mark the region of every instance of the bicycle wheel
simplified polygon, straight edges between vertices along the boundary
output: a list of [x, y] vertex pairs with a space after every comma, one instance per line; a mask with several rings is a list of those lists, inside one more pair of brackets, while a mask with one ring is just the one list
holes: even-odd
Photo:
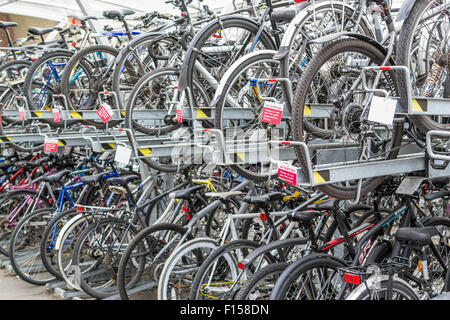
[[[290, 102], [284, 99], [280, 85], [274, 79], [279, 78], [279, 60], [272, 59], [277, 51], [260, 50], [243, 57], [234, 63], [222, 79], [214, 99], [215, 115], [215, 128], [222, 130], [228, 146], [233, 145], [237, 150], [229, 150], [229, 152], [242, 152], [242, 145], [249, 149], [251, 144], [262, 143], [272, 140], [288, 140], [291, 129], [290, 119], [286, 115], [286, 111], [291, 111]], [[260, 160], [264, 158], [263, 154], [257, 154], [249, 153], [248, 164], [236, 164], [229, 167], [245, 178], [255, 181], [266, 181], [277, 177], [277, 169], [273, 169], [268, 158], [265, 162]], [[273, 120], [266, 118], [265, 111], [267, 99], [283, 105], [287, 108], [284, 112], [279, 124], [275, 124]], [[226, 115], [228, 110], [232, 111]]]
[[287, 263], [276, 263], [268, 265], [251, 276], [247, 282], [243, 285], [239, 292], [236, 296], [235, 300], [268, 300], [268, 299], [273, 288], [281, 273], [286, 269], [289, 264]]
[[270, 296], [270, 300], [331, 300], [335, 298], [344, 282], [338, 268], [346, 267], [346, 263], [337, 258], [326, 255], [316, 254], [312, 254], [293, 263], [284, 270], [278, 279], [274, 287]]
[[[388, 280], [384, 279], [379, 281], [377, 285], [377, 289], [373, 290], [369, 289], [365, 283], [363, 283], [356, 287], [349, 295], [345, 300], [387, 300], [387, 296], [389, 288]], [[420, 300], [416, 293], [412, 289], [408, 284], [398, 278], [394, 278], [392, 285], [392, 300]]]
[[[396, 58], [397, 64], [409, 67], [412, 87], [412, 97], [431, 98], [450, 98], [450, 75], [448, 67], [448, 47], [444, 45], [450, 40], [448, 31], [450, 27], [449, 14], [450, 5], [449, 1], [439, 1], [419, 0], [414, 2], [408, 16], [404, 21], [399, 36]], [[431, 130], [450, 130], [450, 116], [432, 116], [410, 115], [409, 117], [421, 132], [426, 133]], [[399, 87], [400, 101], [403, 106], [408, 106], [408, 100], [406, 82], [405, 74], [401, 71], [398, 76], [398, 81], [403, 84]]]
[[[141, 300], [156, 299], [156, 293], [154, 288], [159, 280], [160, 274], [166, 260], [177, 246], [180, 239], [186, 233], [186, 229], [178, 225], [166, 223], [161, 223], [146, 228], [139, 232], [130, 243], [122, 255], [119, 265], [117, 276], [117, 282], [121, 300]], [[188, 236], [187, 241], [193, 237]]]
[[215, 240], [207, 238], [196, 238], [185, 243], [176, 249], [167, 260], [161, 272], [158, 285], [158, 300], [184, 300], [188, 298], [191, 289], [191, 285], [196, 273], [206, 259], [217, 247], [217, 243]]
[[[144, 34], [134, 39], [124, 48], [120, 52], [115, 62], [112, 78], [112, 83], [113, 89], [118, 98], [120, 109], [125, 109], [128, 100], [132, 90], [137, 84], [139, 80], [147, 74], [155, 70], [169, 66], [175, 61], [181, 59], [180, 55], [184, 52], [177, 41], [176, 35], [174, 36], [169, 34], [163, 35], [162, 34]], [[164, 58], [162, 59], [154, 59], [157, 58]]]
[[48, 272], [57, 278], [63, 280], [62, 276], [58, 269], [57, 259], [56, 240], [59, 234], [62, 230], [64, 226], [73, 216], [79, 213], [74, 209], [70, 209], [61, 213], [49, 222], [42, 235], [40, 246], [40, 252], [42, 261]]
[[248, 266], [245, 270], [238, 269], [238, 262], [242, 260], [253, 250], [259, 247], [261, 244], [248, 240], [234, 240], [219, 247], [211, 253], [209, 257], [204, 261], [194, 278], [189, 296], [189, 300], [233, 300], [240, 289], [255, 271], [259, 267], [263, 267], [273, 261], [269, 258], [265, 256], [260, 260], [252, 265]]
[[52, 95], [60, 93], [60, 82], [63, 71], [67, 63], [74, 53], [66, 50], [53, 50], [45, 53], [31, 65], [24, 82], [24, 93], [30, 110], [50, 110], [52, 99]]
[[[143, 137], [153, 136], [156, 138], [164, 138], [174, 143], [191, 142], [192, 132], [188, 129], [183, 127], [174, 120], [176, 109], [173, 102], [180, 98], [180, 93], [177, 88], [178, 84], [179, 71], [175, 68], [161, 68], [146, 75], [137, 83], [130, 95], [127, 105], [125, 116], [125, 126], [132, 131], [127, 131], [128, 138], [132, 147], [139, 149], [139, 137]], [[171, 173], [184, 170], [190, 167], [194, 163], [193, 158], [194, 155], [190, 147], [180, 147], [173, 150], [170, 156], [157, 158], [152, 158], [151, 153], [144, 157], [142, 157], [142, 161], [152, 168], [159, 171]], [[209, 99], [203, 88], [194, 81], [195, 94], [197, 95], [198, 107], [206, 107], [209, 103]], [[153, 118], [149, 119], [142, 115], [142, 110], [147, 110], [152, 111]], [[185, 101], [180, 102], [184, 105]], [[159, 111], [161, 113], [153, 113]]]
[[[312, 3], [301, 11], [291, 22], [284, 35], [277, 58], [280, 58], [280, 76], [291, 80], [292, 89], [284, 82], [280, 83], [285, 99], [287, 99], [295, 90], [302, 74], [308, 64], [311, 60], [319, 51], [323, 44], [311, 44], [310, 41], [335, 33], [342, 32], [355, 32], [359, 34], [374, 38], [371, 26], [364, 16], [359, 22], [357, 20], [360, 8], [358, 2], [354, 2], [352, 6], [345, 3], [321, 1]], [[304, 123], [305, 131], [317, 137], [327, 139], [333, 133], [326, 127], [326, 123], [323, 118], [312, 118], [308, 117], [303, 119]], [[320, 90], [315, 100], [316, 104], [321, 102], [322, 97]]]
[[[444, 261], [447, 261], [450, 256], [450, 219], [445, 217], [433, 217], [426, 220], [423, 224], [425, 227], [432, 226], [436, 227], [439, 231], [439, 235], [432, 238], [433, 242]], [[443, 292], [444, 288], [450, 285], [450, 279], [447, 278], [446, 273], [437, 259], [434, 255], [430, 254], [430, 259], [428, 263], [429, 274], [430, 280], [428, 281], [432, 288], [431, 297], [439, 296]], [[384, 242], [377, 246], [368, 258], [368, 263], [384, 263], [389, 262], [392, 251], [392, 246]], [[421, 283], [410, 282], [410, 279], [404, 278], [420, 293], [423, 288]], [[415, 254], [407, 257], [412, 261], [419, 261]], [[413, 277], [418, 275], [420, 267], [413, 271]]]
[[[5, 82], [0, 85], [0, 104], [3, 110], [17, 110], [22, 107], [24, 110], [28, 110], [23, 93], [23, 85], [24, 79], [32, 63], [27, 60], [17, 60], [4, 63], [0, 68], [0, 78]], [[19, 120], [12, 117], [3, 116], [1, 121], [14, 122]]]
[[[11, 237], [15, 227], [23, 217], [31, 213], [31, 210], [35, 203], [35, 199], [37, 196], [37, 192], [30, 190], [21, 190], [12, 192], [0, 200], [0, 213], [1, 217], [0, 232], [0, 253], [9, 256], [9, 248]], [[35, 208], [37, 209], [44, 208], [49, 206], [47, 200], [42, 195]]]
[[[118, 266], [122, 253], [127, 247], [130, 242], [138, 232], [134, 226], [128, 221], [122, 219], [112, 218], [106, 218], [91, 224], [81, 233], [76, 242], [73, 251], [72, 262], [72, 266], [75, 270], [79, 269], [80, 279], [80, 286], [82, 290], [94, 298], [101, 299], [111, 296], [118, 293], [117, 282], [117, 274]], [[139, 267], [143, 268], [143, 260]]]
[[[309, 170], [320, 171], [337, 164], [342, 165], [360, 163], [376, 160], [390, 160], [396, 158], [402, 143], [403, 129], [403, 124], [394, 124], [391, 129], [385, 125], [361, 121], [364, 116], [363, 111], [370, 101], [368, 93], [362, 90], [360, 72], [363, 67], [370, 66], [380, 66], [385, 58], [385, 54], [368, 42], [354, 39], [343, 39], [331, 43], [325, 47], [312, 59], [303, 73], [296, 90], [292, 110], [293, 136], [295, 141], [305, 141], [305, 132], [303, 124], [305, 106], [317, 95], [317, 90], [326, 90], [327, 94], [325, 102], [331, 107], [329, 122], [335, 137], [329, 141], [319, 140], [310, 146], [315, 151], [310, 154], [298, 146], [294, 147], [299, 163], [304, 174], [309, 178]], [[350, 180], [346, 182], [323, 184], [316, 186], [320, 191], [338, 199], [355, 199], [359, 182]], [[395, 97], [397, 92], [395, 76], [392, 72], [384, 71], [377, 87], [386, 89]], [[366, 178], [361, 181], [361, 195], [365, 195], [383, 182], [385, 177]], [[374, 72], [366, 80], [369, 87], [374, 80]], [[333, 152], [332, 161], [325, 157]]]
[[[193, 88], [195, 78], [209, 92], [214, 91], [219, 79], [223, 77], [225, 73], [236, 60], [246, 54], [252, 51], [265, 49], [274, 50], [275, 46], [273, 41], [266, 30], [259, 32], [260, 25], [251, 19], [239, 16], [227, 16], [212, 21], [196, 34], [189, 47], [183, 67], [183, 73], [186, 77], [186, 87]], [[194, 98], [193, 105], [198, 105]]]
[[41, 237], [44, 230], [54, 213], [54, 209], [41, 209], [33, 212], [22, 219], [15, 228], [11, 236], [9, 251], [9, 257], [12, 268], [21, 279], [29, 283], [37, 285], [43, 285], [55, 279], [53, 275], [48, 272], [42, 261], [40, 253], [40, 247]]
[[[107, 103], [113, 110], [119, 108], [114, 96], [103, 93], [111, 91], [112, 87], [110, 78], [112, 73], [112, 67], [116, 58], [120, 51], [109, 46], [97, 45], [95, 46], [90, 46], [79, 51], [72, 56], [65, 67], [61, 80], [61, 93], [66, 97], [69, 110], [87, 110], [98, 109], [103, 103]], [[101, 121], [89, 120], [83, 120], [84, 123], [95, 126], [99, 128], [103, 128], [107, 125]], [[120, 120], [112, 120], [108, 122], [108, 126], [114, 126], [121, 122]]]
[[80, 284], [72, 266], [72, 258], [76, 242], [81, 234], [92, 222], [102, 218], [102, 214], [88, 213], [80, 213], [77, 215], [73, 216], [61, 230], [57, 237], [54, 249], [56, 253], [57, 272], [66, 283], [67, 287], [81, 291]]

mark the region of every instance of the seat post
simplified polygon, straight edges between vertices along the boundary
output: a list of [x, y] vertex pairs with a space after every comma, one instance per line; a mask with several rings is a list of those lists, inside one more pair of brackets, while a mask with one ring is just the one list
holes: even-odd
[[4, 28], [7, 38], [8, 42], [8, 43], [10, 47], [13, 47], [13, 45], [11, 37], [7, 27]]
[[[4, 30], [7, 37], [8, 43], [11, 48], [13, 47], [13, 45], [11, 37], [9, 31], [7, 27], [5, 27]], [[12, 50], [13, 58], [16, 59], [17, 59], [16, 54], [14, 50]]]

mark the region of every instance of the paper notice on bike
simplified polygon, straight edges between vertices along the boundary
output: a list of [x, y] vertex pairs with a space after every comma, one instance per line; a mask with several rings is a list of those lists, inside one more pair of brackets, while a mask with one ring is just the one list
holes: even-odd
[[111, 117], [112, 117], [113, 113], [113, 112], [112, 108], [108, 105], [107, 104], [103, 104], [97, 111], [97, 114], [103, 122], [104, 123], [108, 122]]
[[282, 104], [266, 101], [264, 104], [261, 119], [262, 122], [271, 123], [271, 124], [280, 125], [282, 117], [284, 105]]
[[296, 186], [297, 182], [297, 168], [289, 164], [289, 163], [284, 162], [279, 164], [278, 169], [278, 177], [282, 180], [291, 185]]
[[392, 99], [375, 96], [373, 96], [369, 112], [368, 119], [370, 121], [384, 124], [388, 125], [392, 125], [396, 108], [397, 101]]
[[118, 145], [116, 151], [116, 152], [114, 160], [124, 165], [128, 165], [130, 160], [131, 156], [132, 149], [125, 147], [121, 145]]
[[25, 113], [25, 109], [23, 107], [19, 107], [18, 109], [19, 113], [19, 119], [23, 121], [24, 120], [26, 120]]
[[58, 140], [54, 139], [45, 139], [44, 146], [44, 152], [49, 153], [56, 153], [57, 151], [58, 144]]

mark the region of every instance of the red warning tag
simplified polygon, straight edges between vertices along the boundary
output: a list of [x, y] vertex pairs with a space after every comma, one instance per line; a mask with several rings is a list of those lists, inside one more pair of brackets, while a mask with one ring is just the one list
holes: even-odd
[[277, 125], [280, 125], [284, 107], [283, 104], [282, 104], [266, 101], [264, 104], [261, 120], [263, 122], [269, 123]]
[[297, 168], [294, 167], [287, 164], [283, 164], [279, 166], [278, 171], [278, 177], [287, 183], [295, 186], [297, 183]]
[[25, 111], [23, 107], [20, 107], [18, 108], [19, 112], [19, 119], [22, 120], [26, 120], [25, 115]]
[[51, 111], [53, 111], [53, 121], [56, 122], [60, 122], [60, 116], [59, 109], [57, 108], [55, 108]]
[[44, 152], [51, 153], [56, 153], [57, 151], [58, 144], [58, 140], [52, 139], [46, 139], [44, 143]]
[[181, 106], [179, 105], [177, 105], [176, 110], [176, 120], [178, 123], [182, 123], [182, 113]]
[[112, 109], [109, 105], [105, 104], [104, 104], [97, 110], [97, 114], [104, 123], [108, 122], [110, 118], [111, 118], [113, 114], [113, 110]]

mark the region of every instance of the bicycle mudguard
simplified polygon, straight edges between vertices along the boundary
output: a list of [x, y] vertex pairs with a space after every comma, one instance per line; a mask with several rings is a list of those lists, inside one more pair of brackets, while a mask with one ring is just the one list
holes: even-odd
[[244, 269], [248, 265], [254, 262], [259, 256], [280, 248], [298, 245], [303, 245], [308, 242], [308, 238], [290, 238], [292, 239], [287, 239], [275, 241], [265, 245], [259, 247], [254, 250], [247, 256], [243, 260], [239, 261], [240, 268]]
[[[306, 3], [308, 5], [301, 9], [301, 10], [290, 23], [284, 34], [279, 50], [277, 54], [274, 58], [280, 60], [289, 54], [291, 46], [295, 38], [297, 28], [300, 22], [308, 17], [312, 15], [315, 10], [319, 10], [323, 7], [334, 6], [334, 7], [343, 6], [348, 10], [354, 11], [355, 9], [351, 6], [340, 1], [327, 1], [322, 3]], [[362, 20], [366, 25], [371, 25], [363, 15]]]
[[128, 54], [130, 50], [134, 50], [138, 46], [140, 41], [143, 41], [143, 39], [154, 40], [159, 37], [163, 38], [161, 37], [167, 36], [167, 34], [159, 32], [149, 32], [151, 33], [146, 33], [139, 36], [130, 41], [123, 49], [121, 49], [114, 62], [114, 65], [117, 65], [120, 61], [125, 52]]
[[[378, 49], [385, 55], [387, 55], [387, 49], [374, 39], [365, 35], [351, 32], [341, 32], [337, 33], [328, 35], [315, 39], [309, 41], [309, 43], [316, 43], [323, 44], [337, 40], [337, 39], [346, 37], [355, 38], [363, 41], [368, 42], [373, 45]], [[394, 67], [395, 63], [394, 61], [391, 57], [389, 64]]]
[[230, 77], [237, 69], [240, 70], [241, 68], [241, 64], [245, 63], [247, 60], [251, 59], [255, 56], [261, 55], [264, 54], [271, 54], [275, 55], [276, 54], [276, 50], [258, 50], [245, 55], [240, 60], [239, 58], [239, 63], [235, 63], [231, 65], [231, 66], [225, 73], [220, 81], [213, 98], [210, 103], [209, 107], [215, 107], [217, 104], [221, 95], [222, 95], [225, 89], [227, 89], [227, 81]]
[[[194, 66], [190, 61], [195, 47], [200, 38], [204, 35], [202, 31], [210, 28], [216, 24], [221, 24], [226, 21], [233, 19], [245, 20], [250, 23], [254, 25], [256, 29], [260, 29], [260, 24], [248, 17], [237, 15], [226, 16], [217, 18], [210, 22], [198, 32], [192, 41], [191, 41], [183, 63], [181, 69], [179, 79], [178, 87], [180, 91], [186, 90], [188, 81], [188, 76], [192, 74]], [[271, 39], [273, 48], [277, 48], [272, 38], [265, 29], [261, 33], [265, 34], [267, 38]]]
[[396, 22], [399, 22], [404, 20], [408, 17], [411, 10], [416, 0], [404, 0], [401, 6], [396, 18]]
[[[389, 280], [389, 275], [372, 275], [364, 282], [360, 284], [353, 290], [351, 292], [345, 299], [346, 300], [357, 300], [357, 299], [361, 294], [369, 289], [374, 288], [375, 288], [381, 283]], [[393, 281], [401, 283], [405, 286], [411, 289], [411, 285], [407, 282], [396, 275], [393, 276]], [[420, 298], [416, 295], [415, 299], [420, 300]], [[414, 292], [413, 288], [411, 291]]]

